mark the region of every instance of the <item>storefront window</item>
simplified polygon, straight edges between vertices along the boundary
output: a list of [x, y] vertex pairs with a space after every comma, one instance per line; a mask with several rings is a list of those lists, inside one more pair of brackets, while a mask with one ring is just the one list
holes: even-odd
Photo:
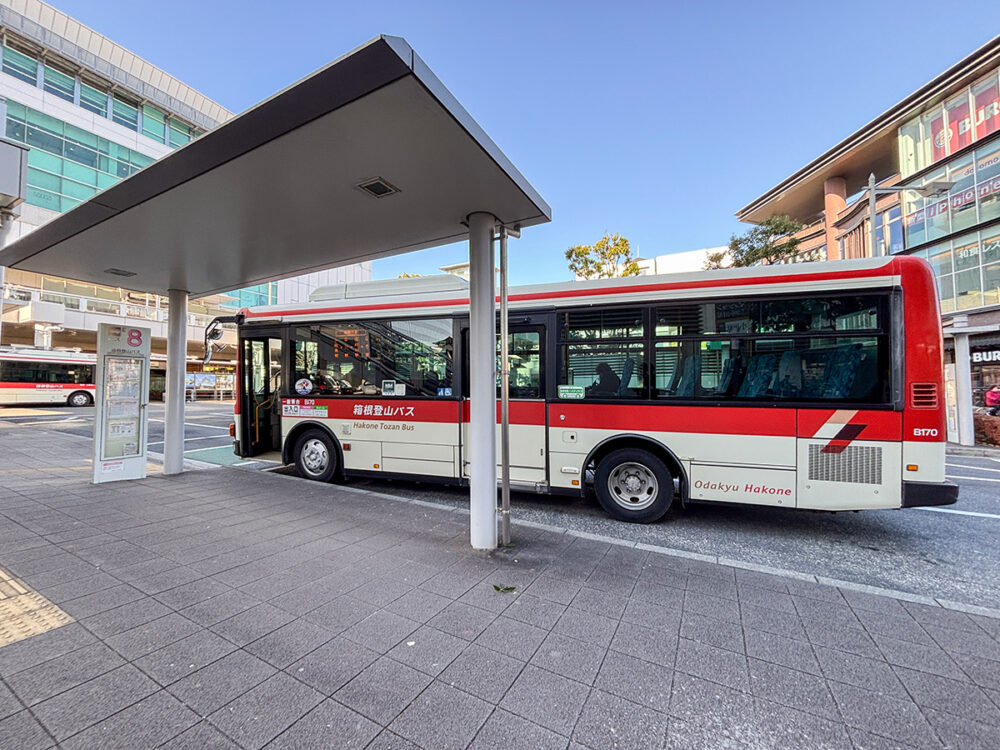
[[913, 191], [906, 191], [902, 195], [904, 210], [904, 230], [907, 246], [914, 246], [923, 243], [927, 238], [925, 222], [925, 213], [923, 207], [923, 198]]
[[897, 132], [897, 140], [900, 174], [904, 178], [1000, 130], [1000, 90], [996, 71], [957, 94], [946, 103], [938, 105], [900, 126]]
[[944, 117], [943, 108], [939, 105], [932, 110], [922, 115], [921, 120], [925, 163], [929, 165], [937, 162], [948, 154], [946, 132], [944, 126]]
[[971, 90], [973, 99], [975, 135], [976, 139], [980, 139], [990, 134], [1000, 130], [1000, 90], [998, 86], [997, 73], [993, 72], [985, 79], [973, 85]]
[[980, 221], [985, 221], [1000, 218], [1000, 139], [976, 151], [977, 198], [979, 203]]
[[886, 226], [885, 232], [888, 238], [888, 250], [890, 254], [901, 253], [904, 249], [904, 241], [901, 217], [901, 209], [897, 206], [892, 208], [887, 212], [882, 215]]
[[[1000, 263], [993, 263], [984, 266], [982, 271], [983, 285], [983, 305], [996, 305], [1000, 304]], [[1000, 237], [996, 240], [1000, 243]]]
[[978, 267], [967, 270], [956, 272], [955, 277], [956, 310], [964, 310], [982, 306], [982, 297], [980, 271]]
[[954, 281], [952, 275], [938, 276], [938, 283], [941, 309], [942, 313], [949, 313], [955, 311], [954, 289]]
[[951, 231], [959, 231], [971, 228], [977, 223], [976, 214], [976, 201], [975, 178], [972, 154], [948, 164], [947, 180], [953, 183], [948, 195], [951, 224]]
[[920, 124], [919, 117], [905, 124], [899, 129], [898, 142], [900, 173], [904, 178], [922, 169], [924, 164], [921, 158], [920, 145]]
[[960, 149], [972, 143], [974, 134], [972, 120], [970, 115], [969, 92], [967, 88], [959, 95], [946, 103], [947, 120], [948, 124], [948, 153], [955, 153]]

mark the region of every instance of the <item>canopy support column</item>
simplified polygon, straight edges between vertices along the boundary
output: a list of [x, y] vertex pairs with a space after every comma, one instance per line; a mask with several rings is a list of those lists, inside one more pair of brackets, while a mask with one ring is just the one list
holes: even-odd
[[165, 475], [182, 474], [184, 458], [184, 420], [186, 357], [187, 347], [186, 326], [188, 303], [188, 292], [184, 290], [168, 289], [168, 313], [165, 424], [164, 433], [164, 458], [163, 471]]
[[470, 488], [470, 534], [472, 547], [476, 549], [496, 549], [497, 543], [496, 403], [496, 302], [493, 237], [496, 220], [492, 214], [478, 212], [469, 215], [470, 301], [470, 326], [469, 335], [470, 357], [470, 422], [469, 426]]

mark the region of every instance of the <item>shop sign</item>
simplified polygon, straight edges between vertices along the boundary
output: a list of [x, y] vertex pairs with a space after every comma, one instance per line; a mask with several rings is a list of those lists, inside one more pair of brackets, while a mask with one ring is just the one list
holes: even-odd
[[971, 362], [976, 364], [995, 363], [1000, 363], [1000, 350], [996, 349], [991, 350], [979, 351], [973, 351], [971, 354]]

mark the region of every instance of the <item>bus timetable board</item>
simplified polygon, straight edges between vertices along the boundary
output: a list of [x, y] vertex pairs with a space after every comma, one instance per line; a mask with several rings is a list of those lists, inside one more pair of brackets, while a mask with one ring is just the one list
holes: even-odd
[[146, 458], [147, 420], [145, 408], [148, 404], [151, 329], [101, 323], [98, 332], [98, 355], [96, 389], [96, 406], [93, 462], [94, 470], [93, 483], [146, 477]]

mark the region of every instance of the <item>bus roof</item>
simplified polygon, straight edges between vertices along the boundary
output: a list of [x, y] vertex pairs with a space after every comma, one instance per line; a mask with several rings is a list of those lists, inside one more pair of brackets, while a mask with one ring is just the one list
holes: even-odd
[[28, 361], [53, 361], [92, 364], [96, 362], [96, 354], [86, 353], [74, 350], [58, 349], [41, 349], [23, 346], [2, 346], [0, 350], [0, 359]]
[[[779, 265], [609, 279], [574, 281], [513, 287], [508, 291], [511, 309], [683, 299], [696, 292], [700, 298], [745, 295], [749, 292], [767, 294], [895, 286], [904, 266], [926, 264], [922, 259], [902, 256], [880, 258]], [[307, 320], [343, 314], [371, 317], [390, 311], [397, 315], [425, 315], [431, 312], [449, 313], [466, 311], [469, 303], [468, 292], [460, 288], [413, 293], [420, 279], [399, 279], [377, 282], [368, 287], [369, 295], [345, 294], [335, 299], [323, 299], [312, 302], [247, 308], [246, 321]]]

